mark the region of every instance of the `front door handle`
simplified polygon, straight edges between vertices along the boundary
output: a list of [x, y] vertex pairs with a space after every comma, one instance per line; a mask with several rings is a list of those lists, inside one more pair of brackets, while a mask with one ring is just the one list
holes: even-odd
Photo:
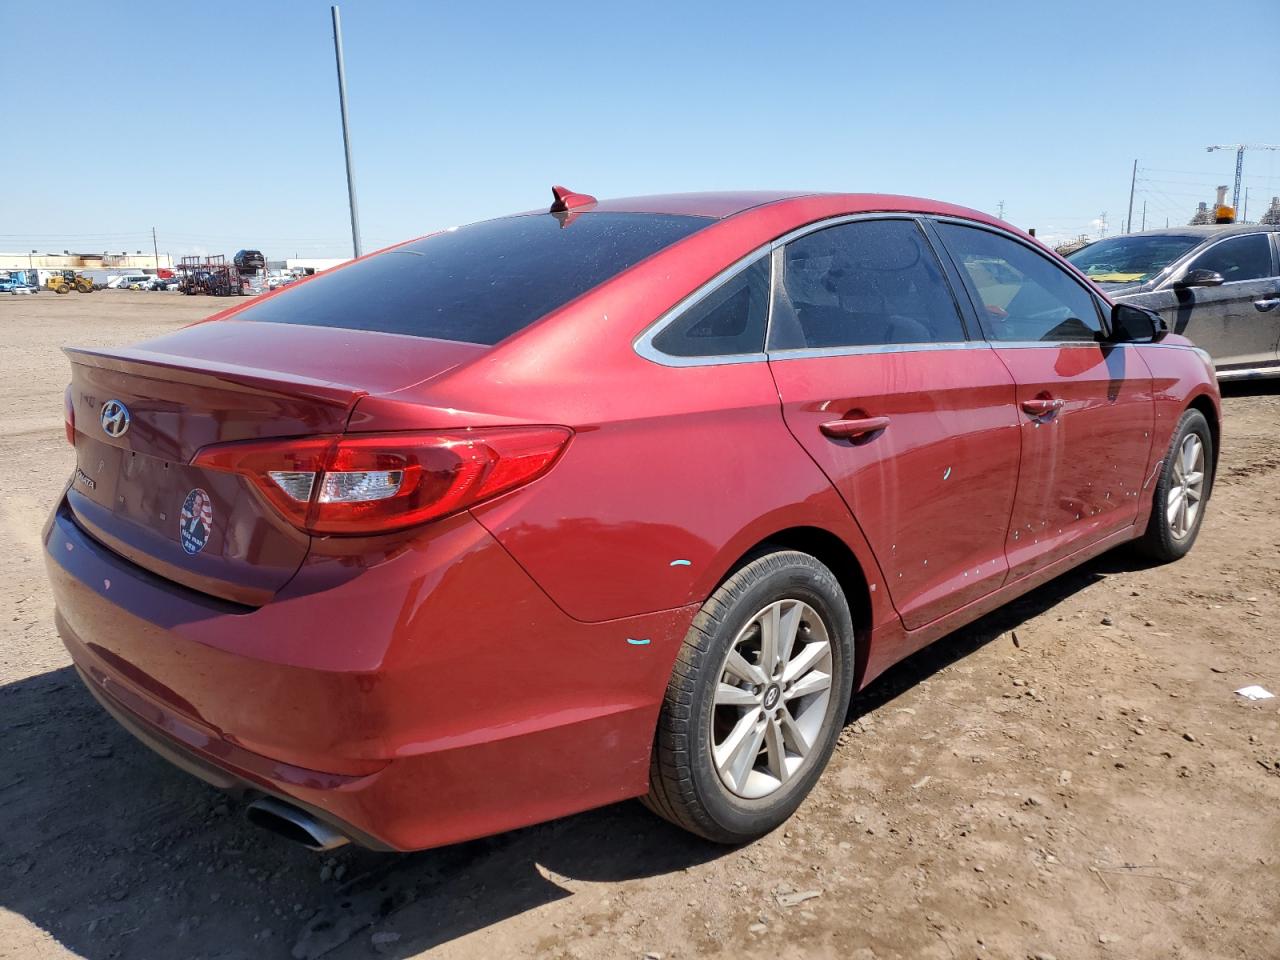
[[1042, 417], [1055, 413], [1065, 405], [1065, 401], [1057, 398], [1035, 398], [1022, 401], [1021, 406], [1026, 413], [1034, 417]]
[[1268, 298], [1254, 301], [1253, 304], [1258, 311], [1267, 312], [1280, 305], [1280, 298]]
[[886, 429], [890, 421], [887, 416], [841, 419], [825, 422], [820, 425], [821, 432], [828, 437], [840, 439], [853, 439], [865, 436]]

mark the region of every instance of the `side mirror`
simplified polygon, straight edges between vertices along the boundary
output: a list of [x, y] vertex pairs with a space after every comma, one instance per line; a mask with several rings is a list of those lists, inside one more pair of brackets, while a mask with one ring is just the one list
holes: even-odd
[[1163, 339], [1169, 332], [1168, 326], [1158, 313], [1127, 303], [1118, 303], [1112, 308], [1110, 341], [1117, 343], [1155, 343]]
[[1188, 272], [1173, 285], [1178, 288], [1207, 287], [1218, 286], [1224, 284], [1224, 277], [1216, 271], [1205, 269], [1195, 269]]

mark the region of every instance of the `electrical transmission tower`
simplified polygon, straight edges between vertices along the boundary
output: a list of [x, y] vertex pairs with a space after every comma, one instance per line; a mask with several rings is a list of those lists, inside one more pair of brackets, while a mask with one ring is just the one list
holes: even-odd
[[1213, 145], [1206, 148], [1207, 152], [1213, 152], [1219, 150], [1236, 150], [1236, 164], [1232, 209], [1239, 210], [1243, 162], [1245, 150], [1280, 150], [1280, 145], [1262, 144], [1229, 144], [1227, 145]]

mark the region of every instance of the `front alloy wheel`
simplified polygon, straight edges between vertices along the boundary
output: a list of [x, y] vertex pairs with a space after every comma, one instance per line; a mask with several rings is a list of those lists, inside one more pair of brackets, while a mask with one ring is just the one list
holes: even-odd
[[1169, 562], [1180, 558], [1190, 551], [1199, 533], [1208, 499], [1212, 491], [1214, 460], [1213, 435], [1205, 415], [1199, 409], [1191, 408], [1183, 412], [1168, 446], [1154, 494], [1150, 519], [1144, 533], [1138, 542], [1139, 550], [1158, 562]]
[[779, 549], [756, 557], [732, 574], [705, 603], [692, 624], [679, 653], [660, 715], [651, 762], [650, 791], [644, 801], [654, 812], [702, 837], [724, 843], [741, 843], [763, 835], [784, 822], [809, 793], [829, 759], [848, 707], [853, 682], [854, 634], [847, 598], [832, 571], [810, 554]]
[[1166, 520], [1175, 539], [1183, 540], [1195, 529], [1203, 496], [1205, 477], [1205, 448], [1198, 435], [1193, 432], [1185, 435], [1173, 460], [1173, 483], [1169, 486], [1166, 509]]

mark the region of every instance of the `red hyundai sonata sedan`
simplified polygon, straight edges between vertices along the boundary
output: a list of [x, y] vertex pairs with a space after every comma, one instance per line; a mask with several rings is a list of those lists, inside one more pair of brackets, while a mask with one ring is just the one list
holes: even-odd
[[248, 791], [254, 821], [319, 849], [351, 841], [402, 851], [464, 840], [638, 796], [662, 816], [717, 842], [747, 841], [782, 823], [807, 795], [829, 759], [852, 693], [912, 651], [1087, 559], [1129, 540], [1166, 562], [1193, 546], [1211, 489], [1220, 429], [1218, 389], [1207, 357], [1145, 310], [1111, 303], [1070, 266], [1025, 235], [978, 212], [931, 201], [883, 195], [706, 194], [603, 201], [557, 189], [553, 208], [453, 229], [395, 247], [130, 349], [72, 349], [66, 425], [78, 465], [44, 532], [58, 628], [87, 686], [122, 724], [172, 761], [224, 789]]

